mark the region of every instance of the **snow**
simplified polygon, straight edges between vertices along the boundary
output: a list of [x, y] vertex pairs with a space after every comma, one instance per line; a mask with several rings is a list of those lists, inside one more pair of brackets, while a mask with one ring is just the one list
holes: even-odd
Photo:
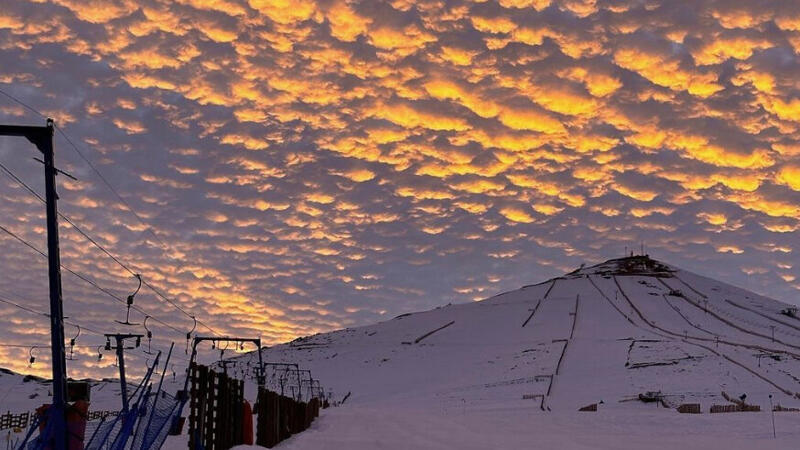
[[[0, 369], [0, 415], [10, 411], [14, 414], [33, 411], [40, 406], [50, 403], [51, 392], [50, 381], [38, 377], [22, 375]], [[91, 387], [92, 410], [101, 411], [113, 411], [121, 409], [120, 385], [118, 380], [99, 380], [97, 381], [90, 381]], [[136, 386], [128, 386], [131, 392]]]
[[789, 415], [775, 415], [779, 438], [773, 439], [769, 414], [756, 413], [685, 415], [670, 410], [646, 411], [642, 408], [591, 413], [565, 412], [542, 413], [535, 408], [480, 411], [469, 410], [406, 409], [371, 407], [358, 407], [354, 406], [329, 409], [305, 432], [293, 437], [276, 447], [287, 450], [446, 449], [470, 450], [535, 448], [559, 450], [610, 449], [620, 450], [661, 449], [755, 449], [764, 450], [794, 448], [798, 439], [797, 418]]
[[[506, 293], [479, 302], [445, 306], [429, 311], [407, 314], [382, 323], [316, 335], [262, 350], [265, 361], [294, 363], [311, 370], [338, 402], [351, 393], [344, 406], [324, 410], [311, 429], [279, 445], [288, 449], [526, 448], [581, 449], [698, 448], [759, 449], [786, 448], [800, 436], [800, 413], [776, 412], [777, 440], [772, 437], [769, 399], [786, 407], [800, 407], [800, 320], [779, 314], [788, 305], [654, 261], [641, 258], [625, 258], [578, 270], [553, 280]], [[711, 404], [731, 404], [723, 398], [723, 391], [735, 399], [744, 393], [748, 404], [760, 405], [762, 413], [708, 414]], [[638, 394], [660, 390], [669, 409], [639, 402]], [[700, 403], [703, 415], [680, 414], [673, 408], [683, 403]], [[166, 448], [186, 448], [186, 437], [170, 437]], [[577, 412], [580, 407], [602, 401], [598, 412]], [[241, 363], [258, 361], [253, 352], [236, 358]], [[256, 390], [252, 382], [246, 384], [246, 396], [252, 400]], [[268, 378], [271, 388], [278, 390], [275, 377]]]

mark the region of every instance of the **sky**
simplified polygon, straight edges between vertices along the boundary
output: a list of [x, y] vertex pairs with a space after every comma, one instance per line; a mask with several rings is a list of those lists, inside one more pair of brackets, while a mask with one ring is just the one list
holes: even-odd
[[[800, 215], [800, 5], [797, 1], [632, 0], [350, 1], [274, 0], [16, 0], [0, 9], [0, 90], [0, 108], [0, 123], [43, 125], [45, 116], [56, 119], [56, 164], [78, 181], [59, 175], [60, 210], [123, 265], [117, 263], [61, 220], [62, 264], [91, 282], [63, 273], [66, 320], [84, 327], [68, 364], [71, 376], [114, 376], [113, 355], [97, 359], [104, 332], [144, 332], [143, 326], [124, 326], [124, 298], [135, 290], [137, 272], [164, 297], [145, 287], [135, 296], [135, 306], [149, 316], [153, 350], [176, 341], [176, 366], [185, 365], [185, 336], [198, 316], [197, 333], [259, 337], [268, 345], [311, 334], [386, 320], [402, 313], [488, 297], [642, 248], [659, 260], [794, 304], [800, 304], [797, 275]], [[48, 374], [49, 319], [0, 301], [0, 366], [42, 375]], [[48, 309], [46, 260], [8, 234], [0, 232], [0, 298], [43, 313]], [[0, 176], [0, 225], [42, 250], [46, 249], [43, 205], [3, 172]], [[39, 193], [44, 191], [37, 151], [22, 138], [0, 137], [0, 163]], [[149, 355], [131, 351], [132, 373], [139, 373]], [[142, 324], [145, 315], [133, 309], [130, 321]], [[67, 338], [77, 335], [77, 327], [66, 325]]]

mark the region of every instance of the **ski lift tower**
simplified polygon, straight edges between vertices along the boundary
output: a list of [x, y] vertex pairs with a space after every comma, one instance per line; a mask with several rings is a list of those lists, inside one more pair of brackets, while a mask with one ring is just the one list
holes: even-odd
[[65, 173], [55, 168], [53, 139], [54, 131], [54, 121], [48, 117], [45, 126], [32, 126], [0, 125], [0, 136], [21, 136], [33, 143], [42, 154], [45, 173], [47, 241], [51, 334], [52, 369], [53, 383], [53, 399], [48, 419], [52, 425], [54, 446], [54, 450], [65, 450], [67, 443], [66, 421], [65, 416], [67, 400], [66, 355], [64, 340], [63, 306], [60, 267], [60, 257], [57, 214], [56, 174]]
[[[258, 387], [263, 388], [265, 383], [264, 372], [264, 365], [261, 352], [261, 338], [252, 338], [230, 337], [226, 336], [222, 337], [200, 336], [195, 336], [192, 346], [192, 352], [190, 357], [189, 370], [191, 370], [192, 365], [196, 363], [197, 351], [197, 345], [204, 341], [210, 341], [215, 344], [219, 342], [233, 342], [239, 344], [246, 342], [254, 343], [258, 351], [260, 374], [258, 381]], [[184, 383], [184, 392], [188, 392], [189, 377], [187, 372], [187, 376]]]
[[[115, 350], [118, 359], [122, 401], [123, 407], [123, 412], [127, 413], [129, 408], [126, 377], [124, 355], [124, 350], [131, 350], [139, 347], [141, 343], [142, 334], [104, 334], [107, 340], [105, 350]], [[135, 339], [135, 344], [129, 347], [125, 347], [125, 339]], [[115, 342], [114, 346], [110, 343], [113, 338]]]

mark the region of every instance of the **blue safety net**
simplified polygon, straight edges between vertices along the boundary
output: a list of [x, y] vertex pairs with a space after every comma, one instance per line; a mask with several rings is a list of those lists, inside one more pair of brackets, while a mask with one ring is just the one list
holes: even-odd
[[91, 435], [87, 434], [91, 438], [85, 445], [84, 450], [109, 450], [114, 442], [120, 434], [123, 424], [127, 420], [131, 420], [130, 412], [126, 415], [122, 414], [108, 418], [99, 424]]
[[[180, 416], [185, 400], [180, 400], [158, 389], [155, 393], [151, 391], [152, 386], [149, 382], [155, 363], [133, 393], [130, 409], [97, 421], [86, 422], [84, 450], [157, 450], [161, 448], [176, 418]], [[52, 421], [49, 421], [40, 434], [38, 427], [41, 418], [36, 417], [25, 439], [17, 450], [44, 450], [52, 447]]]
[[140, 422], [130, 450], [156, 450], [160, 448], [167, 436], [174, 420], [180, 412], [180, 401], [171, 395], [162, 391], [158, 393], [149, 394], [143, 413], [139, 418]]

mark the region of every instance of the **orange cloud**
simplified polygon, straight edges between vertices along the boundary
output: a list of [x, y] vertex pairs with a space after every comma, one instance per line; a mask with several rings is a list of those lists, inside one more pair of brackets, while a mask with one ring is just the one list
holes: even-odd
[[344, 2], [337, 2], [332, 5], [325, 14], [331, 26], [331, 35], [340, 40], [347, 42], [352, 42], [360, 35], [366, 33], [371, 22], [371, 20], [358, 14], [349, 6]]
[[514, 130], [528, 130], [551, 134], [565, 133], [566, 129], [560, 121], [545, 113], [536, 111], [535, 109], [526, 109], [503, 107], [499, 113], [499, 119], [501, 123]]
[[248, 0], [249, 5], [260, 13], [264, 15], [274, 22], [286, 25], [292, 24], [310, 19], [317, 11], [315, 2], [310, 0]]
[[645, 78], [657, 85], [676, 90], [683, 90], [703, 98], [708, 97], [724, 88], [717, 82], [717, 77], [713, 72], [701, 73], [695, 73], [682, 69], [678, 61], [669, 59], [658, 54], [644, 52], [635, 48], [628, 47], [616, 50], [613, 56], [614, 62], [619, 66], [638, 73]]
[[776, 181], [781, 184], [785, 185], [796, 191], [800, 191], [800, 165], [785, 165], [780, 169], [776, 175]]
[[434, 80], [425, 83], [424, 87], [431, 96], [438, 99], [455, 100], [479, 116], [487, 118], [496, 116], [500, 112], [500, 107], [493, 102], [484, 100], [474, 93], [474, 90], [465, 89], [453, 82], [444, 80]]
[[503, 207], [498, 210], [501, 215], [514, 222], [523, 223], [531, 223], [535, 220], [529, 213], [524, 210], [520, 208], [514, 207]]
[[405, 104], [399, 103], [387, 105], [385, 104], [379, 104], [372, 110], [372, 114], [376, 117], [383, 118], [403, 127], [408, 128], [424, 128], [442, 131], [446, 130], [461, 131], [467, 130], [471, 127], [465, 120], [457, 117], [429, 113], [422, 110], [415, 109]]
[[110, 4], [101, 0], [55, 0], [55, 3], [59, 4], [69, 9], [81, 20], [93, 23], [105, 23], [118, 18], [126, 16], [134, 12], [138, 7], [135, 2], [126, 0]]
[[699, 65], [719, 64], [731, 58], [741, 60], [749, 59], [755, 50], [769, 48], [773, 45], [765, 39], [754, 39], [743, 37], [734, 37], [732, 38], [719, 38], [711, 40], [697, 50], [693, 52], [693, 56]]
[[[800, 98], [790, 56], [800, 53], [800, 14], [747, 3], [700, 0], [678, 18], [652, 3], [585, 0], [510, 0], [459, 2], [395, 0], [382, 5], [356, 0], [178, 0], [173, 2], [16, 0], [0, 8], [0, 42], [23, 62], [0, 70], [0, 85], [66, 127], [78, 145], [86, 146], [100, 168], [123, 164], [110, 180], [150, 226], [142, 224], [98, 190], [97, 180], [61, 181], [63, 209], [87, 224], [93, 236], [125, 256], [188, 309], [214, 312], [207, 320], [220, 331], [242, 334], [264, 333], [265, 344], [337, 327], [355, 326], [401, 312], [394, 296], [419, 303], [457, 291], [476, 297], [487, 283], [464, 279], [457, 266], [439, 286], [418, 285], [456, 256], [491, 247], [487, 261], [523, 262], [533, 270], [553, 271], [618, 252], [621, 240], [641, 235], [663, 252], [710, 261], [735, 253], [748, 282], [778, 297], [799, 288], [790, 257], [797, 251], [786, 237], [800, 229], [800, 211], [793, 196], [800, 191]], [[107, 262], [91, 256], [69, 229], [63, 239], [63, 257], [117, 293], [131, 288]], [[43, 232], [41, 208], [24, 196], [8, 194], [0, 209], [14, 230], [33, 240]], [[11, 122], [25, 123], [34, 115], [0, 95], [0, 111]], [[20, 253], [3, 246], [0, 257], [12, 280], [19, 274]], [[73, 301], [91, 313], [98, 303], [91, 294], [65, 284]], [[16, 318], [6, 330], [16, 339], [34, 338], [32, 322]], [[489, 282], [530, 283], [493, 269]], [[64, 159], [65, 170], [83, 175], [81, 160]], [[171, 248], [160, 256], [149, 230]], [[724, 241], [746, 230], [747, 246]], [[519, 248], [538, 245], [536, 255]], [[398, 273], [395, 263], [409, 263]]]
[[508, 33], [517, 28], [517, 25], [510, 19], [506, 17], [490, 17], [474, 16], [469, 18], [473, 26], [479, 31], [487, 33]]

